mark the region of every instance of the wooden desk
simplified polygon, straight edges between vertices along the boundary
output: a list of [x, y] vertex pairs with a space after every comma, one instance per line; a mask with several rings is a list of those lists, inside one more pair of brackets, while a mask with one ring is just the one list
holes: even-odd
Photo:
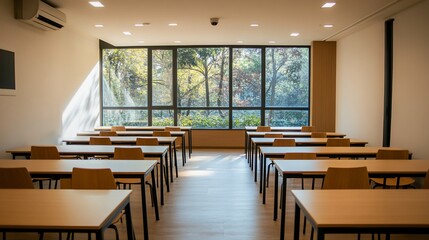
[[299, 240], [300, 216], [301, 210], [315, 230], [317, 234], [317, 239], [321, 240], [325, 239], [325, 234], [352, 233], [385, 233], [389, 238], [391, 234], [429, 234], [429, 190], [356, 190], [292, 190], [295, 200], [294, 240]]
[[[153, 131], [116, 131], [117, 135], [123, 137], [134, 137], [153, 136]], [[183, 131], [172, 131], [170, 132], [172, 137], [181, 137], [182, 143], [182, 157], [183, 167], [185, 164], [187, 159], [186, 158], [186, 144], [185, 137], [186, 133]], [[78, 131], [77, 136], [99, 136], [100, 131], [86, 131], [84, 132], [79, 132]]]
[[9, 232], [33, 231], [36, 232], [82, 232], [95, 233], [98, 240], [104, 239], [104, 231], [112, 222], [117, 215], [125, 208], [126, 214], [127, 236], [129, 240], [133, 239], [133, 235], [130, 206], [130, 198], [131, 190], [96, 190], [92, 191], [82, 190], [55, 190], [21, 189], [0, 189], [0, 208], [0, 231]]
[[[370, 177], [425, 177], [428, 169], [429, 169], [429, 160], [274, 160], [275, 167], [274, 206], [274, 215], [273, 219], [277, 221], [278, 201], [278, 177], [279, 171], [282, 175], [282, 191], [281, 206], [285, 206], [286, 202], [287, 182], [288, 178], [323, 178], [327, 171], [328, 167], [359, 167], [366, 166]], [[284, 233], [286, 209], [282, 207], [281, 214], [281, 239], [284, 239]]]
[[[258, 155], [259, 147], [264, 146], [272, 146], [273, 142], [274, 142], [275, 138], [251, 138], [251, 142], [250, 149], [251, 153], [252, 171], [253, 169], [253, 165], [257, 166]], [[326, 146], [328, 138], [291, 138], [295, 140], [296, 146]], [[369, 142], [356, 139], [350, 139], [350, 146], [357, 146], [364, 147]], [[255, 176], [255, 182], [256, 180], [256, 174]]]
[[[358, 158], [375, 158], [376, 155], [379, 149], [382, 149], [382, 147], [260, 147], [261, 155], [260, 168], [261, 166], [260, 175], [260, 193], [263, 193], [263, 204], [265, 204], [265, 190], [266, 182], [265, 184], [266, 174], [266, 158], [282, 158], [285, 154], [290, 152], [311, 153], [316, 153], [317, 157], [326, 157], [339, 158], [343, 157]], [[399, 149], [397, 148], [387, 148], [390, 149]]]
[[[246, 156], [249, 160], [251, 156], [250, 148], [251, 146], [251, 139], [254, 138], [262, 138], [268, 133], [274, 133], [272, 132], [258, 132], [248, 131], [247, 133], [246, 131], [245, 144], [245, 150]], [[277, 134], [282, 134], [284, 138], [311, 138], [311, 132], [274, 132]], [[330, 138], [342, 138], [346, 136], [345, 134], [332, 132], [327, 132], [327, 137]]]
[[[61, 145], [56, 147], [61, 155], [81, 155], [85, 157], [97, 155], [107, 155], [113, 158], [115, 146], [111, 145]], [[168, 169], [168, 154], [167, 156], [168, 146], [140, 146], [146, 157], [154, 157], [160, 159], [161, 170], [165, 164], [166, 168]], [[31, 146], [26, 146], [7, 150], [6, 152], [12, 154], [13, 160], [18, 156], [22, 156], [29, 159], [31, 154]], [[162, 170], [160, 172], [161, 201], [161, 205], [165, 204], [164, 203], [164, 178], [164, 174]], [[167, 192], [171, 191], [170, 190], [169, 185], [169, 176], [167, 171], [166, 178], [166, 182]], [[135, 146], [120, 146], [123, 147], [137, 147]]]
[[[271, 131], [276, 132], [301, 132], [302, 128], [303, 127], [289, 127], [283, 126], [273, 127], [275, 126], [271, 127]], [[246, 126], [245, 129], [245, 152], [247, 155], [247, 151], [248, 147], [247, 144], [248, 144], [247, 140], [248, 136], [248, 132], [256, 132], [257, 128], [257, 126]]]
[[[145, 178], [151, 173], [152, 185], [156, 186], [154, 170], [157, 163], [155, 160], [38, 160], [34, 159], [30, 160], [12, 160], [0, 160], [0, 167], [26, 167], [32, 177], [45, 177], [70, 178], [74, 167], [87, 168], [110, 168], [112, 171], [115, 178], [140, 178], [142, 183], [141, 186], [142, 211], [143, 217], [143, 226], [145, 237], [148, 240], [147, 208], [146, 203]], [[159, 214], [157, 200], [157, 194], [156, 187], [152, 188], [153, 191], [156, 220], [159, 220]], [[161, 186], [161, 198], [163, 198], [162, 190]]]
[[[170, 170], [171, 182], [173, 182], [173, 164], [172, 162], [174, 158], [174, 162], [176, 177], [178, 177], [177, 157], [176, 150], [176, 146], [175, 142], [177, 138], [175, 137], [155, 137], [161, 145], [169, 145]], [[136, 145], [136, 138], [154, 138], [152, 137], [137, 137], [115, 136], [103, 136], [103, 138], [110, 138], [113, 145]], [[89, 136], [78, 136], [74, 137], [70, 137], [64, 139], [61, 141], [69, 145], [77, 144], [80, 145], [88, 145], [91, 137]]]
[[[128, 131], [164, 131], [166, 127], [164, 126], [125, 126], [127, 132]], [[189, 157], [190, 158], [191, 158], [192, 148], [193, 145], [192, 140], [192, 127], [190, 126], [173, 126], [176, 127], [180, 127], [180, 130], [183, 131], [187, 132], [188, 137]], [[108, 126], [102, 126], [94, 128], [95, 131], [110, 131], [112, 127]]]

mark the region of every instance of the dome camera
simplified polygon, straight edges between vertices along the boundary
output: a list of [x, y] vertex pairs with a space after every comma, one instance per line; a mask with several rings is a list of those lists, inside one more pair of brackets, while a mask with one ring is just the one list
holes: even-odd
[[219, 18], [210, 18], [210, 22], [212, 26], [217, 26], [219, 21]]

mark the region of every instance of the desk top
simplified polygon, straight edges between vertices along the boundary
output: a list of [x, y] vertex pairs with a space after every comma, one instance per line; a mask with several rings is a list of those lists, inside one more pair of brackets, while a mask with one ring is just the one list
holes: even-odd
[[[153, 136], [153, 131], [116, 131], [117, 135], [120, 136]], [[78, 131], [77, 136], [99, 136], [100, 132], [98, 131], [85, 131], [83, 132], [79, 132]], [[185, 136], [186, 132], [182, 131], [172, 131], [170, 132], [172, 136]]]
[[[276, 134], [283, 134], [284, 137], [288, 137], [297, 138], [303, 137], [306, 138], [311, 137], [311, 132], [288, 132], [290, 131], [282, 132], [260, 132], [248, 131], [247, 134], [250, 138], [253, 137], [262, 137], [266, 134], [268, 133], [269, 134], [275, 133]], [[327, 132], [327, 137], [344, 137], [347, 135], [345, 134], [333, 132]]]
[[296, 202], [316, 226], [314, 227], [333, 227], [331, 228], [352, 227], [392, 227], [396, 228], [407, 227], [429, 227], [429, 190], [420, 189], [416, 190], [391, 189], [387, 190], [361, 190], [356, 189], [352, 190], [291, 190]]
[[284, 174], [325, 174], [329, 166], [330, 167], [337, 167], [341, 168], [354, 167], [361, 167], [366, 166], [369, 174], [392, 174], [396, 175], [407, 174], [417, 174], [425, 176], [429, 168], [429, 160], [273, 160], [274, 163], [277, 169]]
[[152, 170], [158, 162], [155, 160], [58, 160], [39, 160], [35, 159], [27, 160], [15, 160], [5, 159], [0, 161], [0, 167], [26, 167], [30, 174], [35, 175], [39, 174], [70, 175], [74, 167], [85, 168], [110, 168], [114, 175], [144, 175]]
[[[152, 130], [161, 131], [165, 130], [166, 126], [125, 126], [125, 129], [128, 131], [145, 131], [147, 130], [154, 131]], [[109, 131], [111, 130], [111, 126], [100, 126], [93, 129], [96, 131]], [[180, 127], [181, 130], [188, 131], [192, 130], [192, 127], [190, 126], [170, 126], [173, 127]]]
[[[110, 138], [112, 144], [133, 144], [135, 145], [137, 137], [138, 138], [157, 138], [160, 143], [172, 143], [178, 138], [174, 137], [152, 137], [144, 136], [146, 137], [141, 137], [133, 136], [135, 137], [129, 136], [98, 136], [96, 137], [106, 138]], [[62, 142], [77, 144], [89, 144], [90, 136], [74, 136], [76, 137], [71, 137], [63, 139]]]
[[[297, 145], [326, 145], [327, 141], [328, 138], [291, 138], [294, 139]], [[256, 144], [263, 145], [263, 144], [268, 145], [272, 145], [272, 142], [273, 144], [275, 138], [252, 138], [251, 141]], [[356, 139], [350, 139], [350, 144], [353, 145], [364, 145], [369, 144], [367, 143], [369, 142]]]
[[379, 149], [400, 149], [398, 148], [394, 148], [372, 147], [261, 147], [260, 150], [262, 154], [267, 155], [283, 155], [290, 152], [309, 153], [315, 153], [318, 155], [347, 155], [360, 156], [358, 155], [366, 156], [371, 155], [375, 156]]
[[[301, 132], [302, 128], [302, 127], [291, 127], [283, 126], [271, 126], [271, 131], [288, 131], [297, 132]], [[257, 127], [255, 126], [246, 126], [245, 129], [247, 131], [256, 131]]]
[[[160, 155], [165, 154], [168, 150], [168, 146], [125, 146], [103, 145], [61, 145], [56, 147], [61, 155], [67, 155], [91, 154], [98, 155], [108, 155], [114, 153], [114, 148], [117, 147], [125, 148], [128, 147], [132, 148], [139, 147], [142, 149], [143, 153], [147, 154]], [[7, 153], [17, 154], [18, 153], [24, 154], [25, 153], [31, 153], [31, 146], [22, 147], [6, 150]]]
[[128, 202], [132, 190], [50, 190], [28, 189], [0, 189], [0, 217], [0, 228], [19, 229], [32, 229], [39, 230], [48, 229], [53, 230], [57, 229], [64, 230], [76, 230], [80, 229], [85, 230], [99, 230], [104, 226], [111, 215], [118, 212], [118, 208], [124, 205], [124, 202]]

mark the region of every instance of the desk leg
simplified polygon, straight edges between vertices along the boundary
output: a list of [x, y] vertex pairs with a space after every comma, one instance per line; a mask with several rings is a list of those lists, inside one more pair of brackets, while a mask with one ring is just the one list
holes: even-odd
[[[173, 143], [174, 160], [175, 164], [175, 168], [176, 178], [178, 177], [178, 169], [177, 160], [176, 147], [175, 140]], [[170, 158], [172, 157], [170, 153]], [[170, 146], [171, 148], [171, 143]]]
[[186, 150], [186, 146], [185, 139], [186, 138], [182, 137], [182, 165], [184, 166], [187, 160], [186, 157], [187, 157]]
[[[149, 239], [148, 227], [147, 214], [146, 198], [145, 183], [145, 176], [141, 177], [141, 191], [142, 207], [143, 225], [144, 239], [147, 240]], [[127, 219], [127, 224], [128, 222], [128, 217]], [[162, 188], [162, 184], [161, 182], [161, 186]]]
[[273, 220], [275, 221], [277, 220], [278, 208], [278, 176], [278, 172], [277, 168], [275, 168], [275, 172], [274, 187], [274, 209]]
[[[131, 212], [130, 204], [129, 202], [125, 208], [126, 225], [127, 231], [127, 239], [129, 240], [133, 240], [133, 227], [132, 223]], [[145, 186], [143, 185], [146, 185], [142, 183], [141, 185]]]
[[[99, 240], [104, 240], [104, 231], [102, 230], [100, 230], [96, 232], [96, 239]], [[90, 233], [89, 231], [89, 235], [90, 237]]]
[[259, 178], [260, 182], [260, 193], [264, 192], [263, 191], [264, 186], [265, 186], [262, 181], [263, 181], [263, 171], [264, 165], [263, 165], [265, 161], [265, 155], [264, 157], [260, 159], [260, 180]]
[[151, 174], [152, 182], [152, 190], [153, 202], [155, 209], [156, 220], [158, 220], [160, 219], [159, 216], [158, 199], [157, 194], [156, 187], [155, 183], [156, 184], [155, 170], [152, 170]]
[[285, 229], [286, 211], [286, 183], [287, 185], [286, 179], [287, 178], [283, 177], [282, 182], [281, 200], [281, 224], [280, 239], [284, 239], [285, 235]]
[[244, 153], [247, 154], [247, 141], [248, 135], [246, 129], [245, 131], [245, 136], [244, 141], [245, 139], [244, 146]]
[[[323, 230], [319, 229], [317, 231], [317, 240], [324, 240], [325, 238], [325, 232], [324, 234]], [[386, 240], [388, 240], [387, 238]]]
[[188, 142], [189, 154], [189, 158], [191, 158], [192, 148], [192, 130], [189, 130], [188, 133]]
[[[266, 200], [266, 190], [267, 186], [266, 179], [267, 166], [266, 162], [266, 158], [263, 158], [262, 169], [261, 167], [260, 171], [263, 172], [262, 175], [262, 179], [261, 179], [263, 190], [263, 204], [265, 204]], [[262, 160], [262, 159], [260, 160], [261, 162]]]
[[[164, 205], [164, 166], [163, 162], [164, 158], [162, 155], [160, 158], [160, 197], [161, 205]], [[168, 182], [167, 183], [168, 185]]]
[[169, 172], [168, 174], [169, 170], [169, 159], [167, 153], [165, 156], [165, 164], [166, 174], [165, 172], [166, 182], [167, 191], [168, 193], [170, 189], [169, 188]]
[[[169, 174], [171, 182], [173, 182], [173, 160], [172, 153], [173, 155], [172, 150], [171, 143], [169, 143], [169, 150], [170, 166], [170, 176]], [[177, 162], [177, 159], [175, 159], [175, 162]], [[176, 165], [176, 169], [177, 171], [177, 167]]]
[[[295, 204], [295, 209], [294, 226], [294, 240], [299, 240], [300, 232], [300, 208], [296, 202]], [[284, 238], [285, 237], [281, 238], [284, 239]]]

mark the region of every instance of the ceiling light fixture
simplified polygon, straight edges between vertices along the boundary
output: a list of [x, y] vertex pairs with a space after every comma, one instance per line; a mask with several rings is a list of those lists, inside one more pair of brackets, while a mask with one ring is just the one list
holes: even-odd
[[337, 3], [333, 2], [329, 2], [325, 3], [322, 7], [323, 8], [331, 8]]
[[177, 40], [173, 42], [177, 44], [181, 43], [181, 41]]
[[323, 27], [326, 28], [332, 28], [333, 26], [333, 24], [324, 24]]
[[242, 44], [244, 42], [240, 40], [237, 41], [238, 44]]
[[249, 25], [252, 27], [259, 27], [259, 24], [255, 23]]
[[133, 34], [130, 33], [132, 32], [125, 31], [124, 30], [123, 34], [128, 36]]
[[290, 36], [295, 37], [299, 36], [301, 34], [299, 33], [291, 33]]
[[94, 26], [94, 27], [99, 28], [101, 28], [105, 26], [101, 24], [97, 24], [95, 25]]
[[178, 24], [176, 23], [169, 23], [168, 26], [173, 26], [171, 27], [178, 26]]
[[269, 40], [269, 44], [275, 44], [276, 42], [271, 40], [270, 42]]
[[143, 42], [145, 41], [142, 40], [138, 41], [138, 43], [145, 43]]
[[147, 22], [143, 22], [145, 23], [138, 23], [134, 24], [135, 27], [139, 27], [148, 26], [151, 24]]
[[99, 1], [89, 1], [89, 5], [90, 4], [94, 7], [101, 8], [99, 7], [104, 7], [104, 5]]

